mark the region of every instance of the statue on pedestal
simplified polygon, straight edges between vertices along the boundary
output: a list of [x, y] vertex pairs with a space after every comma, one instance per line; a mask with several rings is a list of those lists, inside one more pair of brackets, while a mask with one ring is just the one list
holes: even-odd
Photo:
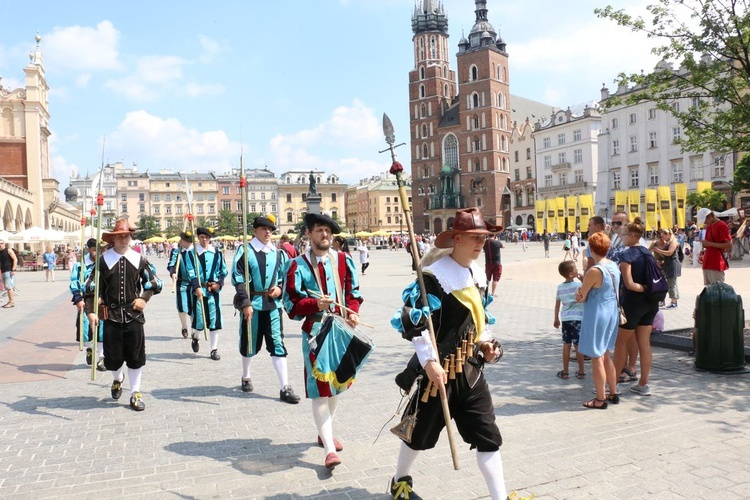
[[315, 175], [314, 177], [313, 171], [311, 171], [308, 178], [309, 180], [309, 194], [312, 195], [317, 195], [316, 182]]

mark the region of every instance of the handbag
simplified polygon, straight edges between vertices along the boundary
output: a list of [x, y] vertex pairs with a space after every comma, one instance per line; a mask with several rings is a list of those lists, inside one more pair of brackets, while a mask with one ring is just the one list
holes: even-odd
[[[622, 307], [619, 303], [619, 294], [614, 284], [614, 279], [612, 273], [608, 269], [604, 268], [609, 274], [611, 278], [613, 289], [615, 293], [617, 301], [618, 312], [619, 316], [618, 325], [621, 326], [627, 323], [627, 318]], [[599, 267], [601, 266], [596, 266]]]

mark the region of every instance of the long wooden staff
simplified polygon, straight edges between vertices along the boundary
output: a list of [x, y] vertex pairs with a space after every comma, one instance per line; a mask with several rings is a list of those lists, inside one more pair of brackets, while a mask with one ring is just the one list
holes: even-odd
[[[240, 164], [240, 181], [242, 217], [243, 245], [244, 274], [243, 278], [248, 299], [251, 300], [249, 278], [248, 247], [247, 222], [247, 183], [245, 175], [245, 171], [242, 152], [241, 151]], [[248, 352], [250, 352], [252, 339], [251, 332], [251, 322], [249, 319], [246, 323], [246, 336], [248, 348]], [[281, 257], [277, 255], [277, 259]]]
[[[405, 143], [394, 146], [395, 136], [393, 126], [388, 116], [384, 112], [383, 119], [383, 128], [385, 139], [390, 148], [379, 152], [381, 153], [389, 151], [392, 158], [392, 165], [389, 172], [396, 176], [399, 193], [400, 203], [407, 226], [410, 241], [409, 243], [412, 247], [412, 254], [415, 264], [417, 279], [420, 289], [422, 304], [428, 305], [428, 296], [426, 291], [419, 253], [414, 231], [411, 210], [406, 189], [406, 183], [402, 177], [403, 167], [397, 160], [395, 148]], [[443, 413], [453, 462], [454, 470], [460, 470], [460, 465], [456, 447], [445, 385], [439, 384], [439, 389]], [[431, 315], [427, 315], [427, 323], [430, 339], [435, 353], [439, 358], [439, 352], [434, 328]]]
[[[185, 175], [185, 185], [188, 204], [188, 211], [186, 218], [189, 222], [193, 235], [196, 234], [195, 229], [194, 216], [192, 212], [192, 192], [189, 185], [187, 175]], [[195, 262], [198, 287], [202, 289], [201, 276], [201, 268], [199, 258], [197, 251], [197, 244], [193, 243], [193, 251]], [[204, 326], [203, 331], [205, 340], [209, 340], [207, 327], [208, 319], [206, 312], [204, 302], [205, 295], [204, 298], [200, 298], [198, 301], [200, 305]]]
[[[86, 251], [84, 250], [85, 240], [85, 229], [87, 221], [85, 214], [85, 195], [81, 205], [81, 238], [80, 243], [81, 259], [79, 273], [79, 287], [82, 299], [85, 291], [85, 255]], [[85, 308], [79, 312], [79, 351], [83, 351], [84, 345], [83, 333], [84, 331], [84, 326]]]
[[[174, 295], [176, 288], [176, 283], [179, 278], [178, 277], [180, 268], [181, 260], [181, 248], [180, 241], [178, 241], [178, 245], [176, 249], [177, 252], [175, 269], [174, 273], [172, 277], [172, 289], [171, 291]], [[185, 217], [183, 224], [182, 232], [184, 233], [188, 224], [188, 219], [189, 218]]]
[[[94, 272], [94, 314], [98, 319], [99, 313], [100, 266], [101, 246], [99, 243], [101, 239], [104, 198], [103, 186], [104, 172], [104, 142], [103, 140], [102, 159], [101, 169], [99, 173], [99, 185], [96, 199], [97, 213], [97, 237], [96, 235], [97, 248]], [[91, 380], [96, 380], [97, 376], [97, 365], [98, 360], [97, 351], [98, 333], [101, 326], [97, 325], [91, 332], [92, 347]]]

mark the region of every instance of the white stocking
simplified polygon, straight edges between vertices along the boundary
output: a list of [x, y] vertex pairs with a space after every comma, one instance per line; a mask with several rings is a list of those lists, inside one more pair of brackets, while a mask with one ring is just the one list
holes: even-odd
[[104, 357], [104, 351], [103, 342], [97, 342], [97, 353], [98, 359], [100, 359]]
[[414, 462], [418, 456], [420, 450], [414, 450], [409, 447], [403, 442], [401, 442], [396, 469], [395, 476], [396, 481], [401, 478], [408, 475]]
[[186, 313], [180, 312], [178, 314], [183, 329], [188, 329], [188, 314]]
[[336, 395], [331, 397], [327, 398], [328, 402], [329, 413], [330, 413], [332, 422], [334, 419], [338, 403], [338, 395]]
[[122, 382], [124, 379], [123, 368], [124, 364], [123, 364], [115, 371], [113, 371], [113, 379], [117, 381]]
[[319, 436], [321, 437], [326, 455], [335, 451], [335, 446], [333, 440], [332, 421], [327, 400], [330, 398], [321, 397], [319, 398], [312, 399], [312, 405], [313, 416]]
[[477, 463], [485, 479], [492, 500], [505, 500], [507, 497], [507, 492], [504, 480], [502, 459], [499, 450], [492, 452], [477, 452]]
[[210, 350], [216, 350], [218, 347], [218, 340], [219, 332], [217, 331], [210, 331], [210, 336], [209, 334], [210, 342]]
[[135, 369], [128, 368], [128, 376], [130, 385], [131, 393], [140, 392], [140, 387], [142, 371], [142, 367]]
[[242, 379], [245, 380], [250, 380], [250, 367], [252, 358], [250, 357], [246, 357], [242, 356], [242, 360], [243, 372]]
[[281, 391], [284, 387], [288, 385], [288, 378], [287, 357], [282, 357], [272, 356], [271, 359], [279, 381]]

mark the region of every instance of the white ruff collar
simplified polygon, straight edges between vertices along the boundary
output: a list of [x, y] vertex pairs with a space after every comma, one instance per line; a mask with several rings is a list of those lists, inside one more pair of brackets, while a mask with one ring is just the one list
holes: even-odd
[[446, 255], [424, 269], [435, 276], [443, 289], [447, 293], [463, 289], [477, 285], [481, 288], [486, 288], [486, 277], [484, 273], [475, 261], [472, 262], [469, 268], [464, 267], [457, 263], [450, 255]]
[[212, 244], [210, 244], [206, 247], [205, 248], [200, 245], [201, 244], [196, 244], [196, 250], [198, 255], [202, 255], [205, 251], [211, 252], [215, 252], [215, 249]]
[[271, 241], [267, 244], [262, 243], [258, 238], [253, 238], [250, 242], [250, 244], [256, 251], [263, 252], [267, 254], [276, 249], [273, 247]]
[[84, 266], [87, 267], [90, 265], [91, 265], [95, 264], [94, 259], [91, 258], [91, 255], [87, 253], [84, 257]]
[[[329, 254], [333, 251], [329, 249], [329, 251], [326, 255], [322, 256], [315, 256], [316, 261], [319, 262], [325, 263], [329, 258]], [[311, 248], [307, 248], [306, 255], [309, 261], [313, 263], [313, 253]]]
[[140, 262], [141, 254], [129, 248], [124, 255], [117, 253], [112, 247], [102, 255], [108, 268], [111, 269], [117, 264], [121, 257], [125, 257], [134, 267], [139, 268]]

